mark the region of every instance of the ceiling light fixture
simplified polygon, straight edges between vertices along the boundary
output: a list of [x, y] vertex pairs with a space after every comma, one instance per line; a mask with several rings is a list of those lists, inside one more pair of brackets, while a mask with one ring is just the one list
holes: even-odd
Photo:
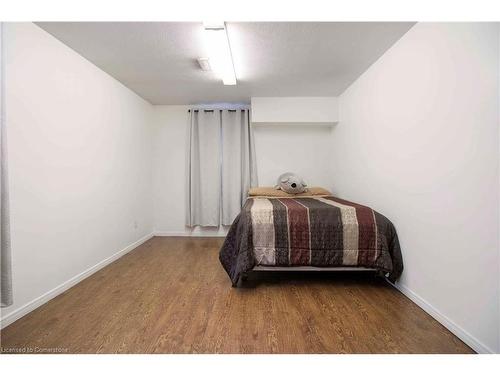
[[236, 77], [228, 38], [224, 22], [220, 23], [204, 23], [204, 32], [209, 54], [210, 61], [210, 65], [215, 72], [222, 80], [225, 85], [236, 85]]
[[204, 71], [210, 71], [211, 69], [210, 63], [208, 58], [204, 57], [200, 58], [197, 59], [197, 60], [199, 64], [201, 69]]

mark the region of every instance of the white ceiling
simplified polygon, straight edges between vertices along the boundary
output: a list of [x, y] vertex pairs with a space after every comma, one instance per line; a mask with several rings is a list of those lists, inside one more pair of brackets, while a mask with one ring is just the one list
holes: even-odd
[[377, 22], [373, 23], [314, 23], [276, 22], [226, 23], [238, 82], [237, 86], [226, 86], [211, 72], [202, 72], [197, 63], [196, 58], [208, 56], [203, 40], [203, 23], [157, 22], [43, 22], [38, 25], [153, 104], [188, 104], [218, 102], [249, 102], [251, 96], [338, 96], [408, 30], [414, 23]]

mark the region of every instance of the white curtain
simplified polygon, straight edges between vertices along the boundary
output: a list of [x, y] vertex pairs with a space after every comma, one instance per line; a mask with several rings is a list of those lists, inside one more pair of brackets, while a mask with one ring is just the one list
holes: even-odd
[[257, 178], [254, 145], [249, 116], [249, 110], [223, 110], [222, 113], [222, 225], [230, 225], [238, 214], [247, 197], [249, 187], [257, 185]]
[[10, 225], [9, 216], [9, 197], [7, 173], [7, 149], [5, 107], [5, 96], [4, 56], [3, 23], [0, 22], [0, 242], [1, 246], [0, 251], [0, 261], [1, 283], [0, 287], [1, 293], [1, 307], [5, 307], [11, 305], [13, 301], [12, 292], [11, 267]]
[[190, 119], [188, 161], [188, 181], [187, 226], [211, 226], [230, 225], [239, 212], [247, 197], [248, 189], [257, 184], [257, 178], [253, 138], [251, 129], [248, 109], [216, 109], [210, 110], [202, 109], [196, 110], [192, 109], [190, 113]]

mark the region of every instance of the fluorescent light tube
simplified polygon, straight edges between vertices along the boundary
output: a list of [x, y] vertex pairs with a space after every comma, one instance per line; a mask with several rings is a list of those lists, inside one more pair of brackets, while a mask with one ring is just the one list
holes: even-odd
[[205, 30], [204, 32], [209, 54], [210, 61], [210, 65], [215, 73], [220, 77], [225, 85], [236, 85], [236, 77], [228, 38], [224, 24], [212, 26], [205, 25]]

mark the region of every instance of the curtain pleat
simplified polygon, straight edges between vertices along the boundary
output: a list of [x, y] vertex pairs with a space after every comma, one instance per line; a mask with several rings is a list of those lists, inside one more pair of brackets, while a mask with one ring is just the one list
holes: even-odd
[[5, 95], [4, 54], [3, 23], [0, 22], [0, 242], [1, 246], [0, 253], [0, 261], [1, 283], [0, 287], [1, 293], [1, 307], [9, 306], [13, 303], [12, 286], [11, 263], [10, 223], [9, 212], [9, 195], [7, 169], [7, 145], [6, 130], [5, 107]]
[[221, 192], [220, 183], [221, 170], [220, 167], [221, 149], [220, 145], [221, 129], [221, 116], [220, 111], [190, 111], [190, 140], [188, 160], [188, 185], [189, 193], [187, 226], [219, 226], [220, 220], [220, 196]]
[[257, 183], [253, 139], [250, 125], [249, 110], [240, 110], [234, 111], [222, 110], [222, 117], [222, 212], [221, 225], [230, 225], [238, 214], [247, 197], [248, 189]]

